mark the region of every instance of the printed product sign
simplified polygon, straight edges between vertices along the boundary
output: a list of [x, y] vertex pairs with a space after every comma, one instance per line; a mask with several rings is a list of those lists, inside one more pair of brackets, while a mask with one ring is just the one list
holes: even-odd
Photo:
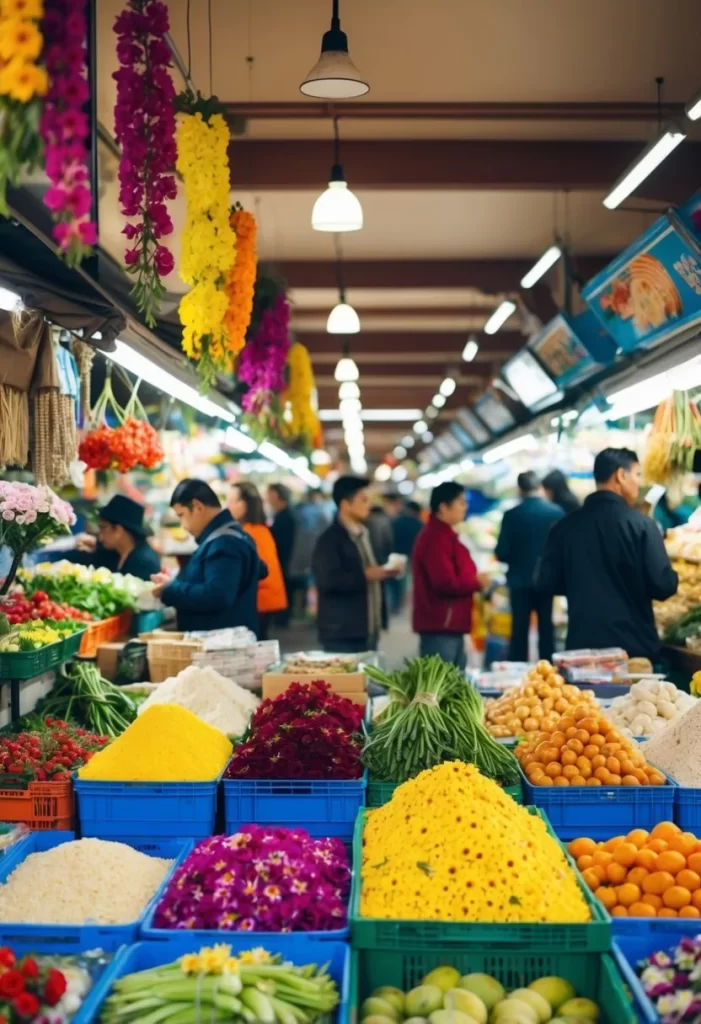
[[587, 349], [575, 334], [567, 321], [561, 315], [554, 318], [531, 343], [530, 347], [550, 373], [560, 388], [571, 386], [587, 375], [591, 371], [595, 364]]
[[701, 260], [674, 228], [667, 217], [662, 217], [623, 254], [587, 284], [581, 294], [619, 346], [627, 352], [653, 344], [701, 321]]

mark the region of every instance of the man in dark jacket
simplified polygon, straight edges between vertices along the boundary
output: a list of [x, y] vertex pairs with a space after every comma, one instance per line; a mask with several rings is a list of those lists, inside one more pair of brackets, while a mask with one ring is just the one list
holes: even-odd
[[[271, 526], [271, 531], [276, 544], [286, 590], [289, 600], [294, 589], [290, 575], [290, 567], [294, 546], [297, 526], [294, 515], [290, 507], [291, 497], [289, 489], [284, 484], [274, 483], [267, 488], [267, 501], [273, 513], [273, 520]], [[279, 625], [285, 626], [289, 623], [291, 611], [291, 599], [286, 610], [275, 617]]]
[[242, 625], [257, 633], [258, 618], [256, 609], [258, 582], [268, 574], [267, 566], [259, 559], [254, 542], [235, 522], [228, 509], [222, 509], [218, 498], [209, 485], [198, 479], [186, 479], [179, 483], [172, 495], [171, 504], [182, 526], [195, 537], [198, 547], [186, 566], [174, 580], [166, 572], [155, 575], [153, 580], [164, 604], [177, 608], [178, 628], [184, 631], [206, 631]]
[[147, 580], [160, 571], [161, 565], [159, 555], [146, 541], [151, 532], [144, 524], [144, 506], [124, 495], [116, 495], [98, 511], [98, 537], [85, 534], [78, 537], [76, 550], [68, 552], [65, 557], [72, 562], [96, 568], [107, 568], [111, 571], [133, 576]]
[[498, 560], [508, 565], [507, 582], [509, 587], [512, 618], [512, 627], [509, 654], [510, 661], [528, 662], [528, 638], [531, 612], [535, 612], [538, 620], [539, 654], [541, 659], [551, 660], [554, 648], [554, 635], [552, 617], [552, 595], [534, 588], [534, 576], [538, 561], [542, 554], [550, 529], [565, 514], [562, 509], [544, 498], [536, 474], [530, 471], [519, 474], [517, 481], [521, 499], [519, 504], [505, 513], [495, 554]]
[[420, 655], [438, 654], [446, 661], [451, 662], [464, 670], [466, 663], [465, 638], [471, 628], [473, 594], [480, 590], [483, 582], [467, 549], [460, 541], [455, 528], [464, 520], [467, 508], [464, 487], [454, 482], [444, 482], [433, 489], [430, 500], [431, 516], [415, 543], [412, 562], [413, 582], [413, 628], [420, 636]]
[[659, 531], [654, 521], [633, 509], [639, 495], [641, 472], [636, 454], [628, 449], [604, 449], [596, 458], [593, 471], [598, 490], [586, 499], [582, 508], [569, 514], [552, 527], [536, 577], [537, 587], [550, 594], [564, 594], [568, 601], [569, 626], [567, 642], [568, 649], [622, 647], [631, 657], [658, 658], [659, 643], [651, 604], [652, 600], [664, 600], [676, 594], [678, 578], [671, 566]]
[[370, 513], [369, 480], [346, 475], [338, 479], [333, 487], [333, 498], [338, 511], [335, 520], [318, 539], [312, 558], [312, 570], [318, 590], [318, 627], [321, 646], [328, 651], [351, 653], [376, 649], [381, 628], [386, 624], [382, 583], [398, 574], [378, 566], [366, 524]]

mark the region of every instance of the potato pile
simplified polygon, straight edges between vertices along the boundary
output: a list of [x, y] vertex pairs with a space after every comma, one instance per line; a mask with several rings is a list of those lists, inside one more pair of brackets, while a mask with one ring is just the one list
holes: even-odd
[[520, 737], [546, 730], [553, 727], [561, 716], [571, 712], [576, 705], [582, 704], [592, 709], [596, 709], [596, 701], [592, 692], [579, 690], [576, 686], [567, 684], [548, 661], [542, 660], [527, 674], [523, 684], [509, 691], [486, 708], [485, 720], [490, 733], [496, 738]]
[[663, 773], [648, 764], [635, 743], [623, 737], [598, 709], [579, 704], [570, 713], [558, 718], [553, 729], [549, 726], [517, 746], [515, 754], [532, 786], [657, 786], [667, 784]]

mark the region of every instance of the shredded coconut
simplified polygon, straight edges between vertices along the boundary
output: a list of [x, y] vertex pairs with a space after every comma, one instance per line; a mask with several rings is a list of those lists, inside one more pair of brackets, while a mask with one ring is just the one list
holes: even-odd
[[139, 708], [139, 715], [155, 704], [177, 704], [189, 710], [202, 720], [229, 736], [239, 737], [246, 731], [252, 714], [259, 703], [256, 697], [233, 681], [221, 675], [214, 668], [191, 665], [181, 671], [176, 677], [172, 677], [159, 684], [156, 689]]
[[675, 779], [680, 785], [691, 788], [701, 788], [701, 761], [699, 757], [699, 748], [701, 741], [701, 701], [696, 701], [694, 705], [680, 717], [670, 723], [663, 731], [641, 746], [641, 750], [648, 761]]
[[47, 851], [31, 854], [12, 872], [6, 883], [0, 885], [0, 921], [45, 924], [83, 925], [92, 922], [103, 925], [125, 924], [137, 920], [159, 887], [171, 865], [171, 861], [148, 856], [124, 844], [90, 838], [61, 844]]

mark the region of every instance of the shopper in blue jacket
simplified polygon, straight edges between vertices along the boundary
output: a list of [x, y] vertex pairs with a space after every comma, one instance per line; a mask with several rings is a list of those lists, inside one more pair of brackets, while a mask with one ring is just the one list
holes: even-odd
[[186, 566], [174, 580], [166, 573], [155, 574], [152, 579], [163, 603], [176, 609], [179, 629], [183, 631], [205, 631], [230, 627], [244, 626], [256, 633], [258, 628], [257, 599], [258, 582], [269, 574], [267, 567], [259, 558], [254, 543], [235, 521], [228, 509], [222, 509], [218, 498], [210, 486], [202, 480], [186, 479], [179, 483], [172, 495], [171, 505], [181, 524], [196, 540], [198, 547]]

